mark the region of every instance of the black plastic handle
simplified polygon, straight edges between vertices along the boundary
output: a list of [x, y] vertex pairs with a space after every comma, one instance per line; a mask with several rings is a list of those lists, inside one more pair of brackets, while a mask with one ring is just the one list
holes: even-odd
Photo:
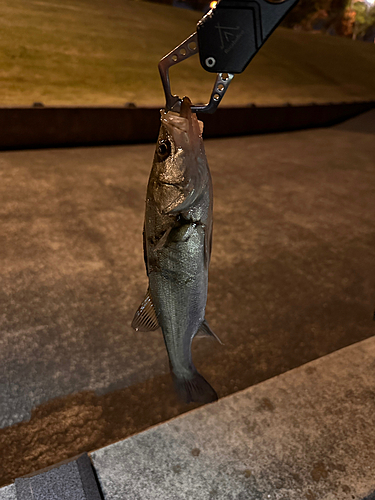
[[267, 39], [289, 11], [295, 6], [298, 0], [250, 0], [246, 1], [236, 0], [220, 0], [215, 8], [210, 11], [198, 22], [197, 29], [200, 63], [205, 70], [214, 73], [230, 73], [235, 74], [243, 72], [246, 67]]

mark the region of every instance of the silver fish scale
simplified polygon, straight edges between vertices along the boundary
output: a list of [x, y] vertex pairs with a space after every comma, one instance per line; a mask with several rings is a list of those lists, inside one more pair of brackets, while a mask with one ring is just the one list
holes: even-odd
[[[181, 237], [179, 241], [168, 242], [161, 250], [157, 250], [155, 258], [158, 262], [161, 271], [151, 271], [149, 274], [150, 288], [154, 303], [163, 332], [166, 345], [175, 376], [189, 376], [193, 368], [191, 356], [191, 342], [193, 337], [204, 319], [204, 315], [207, 296], [208, 274], [204, 264], [204, 244], [205, 236], [203, 226], [191, 224], [183, 231], [179, 230], [176, 234], [169, 234], [173, 239]], [[185, 232], [189, 233], [187, 238]]]
[[[212, 182], [204, 150], [202, 138], [196, 116], [190, 112], [185, 115], [162, 113], [162, 122], [156, 151], [147, 189], [144, 240], [145, 259], [149, 281], [149, 295], [154, 306], [158, 322], [162, 329], [177, 390], [186, 401], [197, 401], [208, 402], [217, 399], [217, 395], [209, 384], [197, 371], [192, 361], [191, 348], [192, 341], [199, 329], [203, 334], [215, 336], [205, 321], [205, 310], [207, 298], [208, 270], [211, 248], [212, 218]], [[147, 330], [147, 325], [153, 325], [153, 319], [140, 319], [145, 308], [141, 308], [134, 324]]]

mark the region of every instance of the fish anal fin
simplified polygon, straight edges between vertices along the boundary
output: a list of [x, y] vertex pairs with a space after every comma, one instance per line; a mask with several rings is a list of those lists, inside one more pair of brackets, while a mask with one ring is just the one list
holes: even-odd
[[150, 294], [150, 290], [148, 289], [145, 297], [135, 314], [131, 325], [134, 330], [144, 332], [155, 331], [160, 327], [154, 305]]
[[195, 336], [198, 338], [208, 337], [212, 339], [213, 338], [217, 340], [221, 345], [224, 345], [222, 341], [219, 338], [212, 330], [208, 324], [206, 320], [204, 320], [198, 330]]

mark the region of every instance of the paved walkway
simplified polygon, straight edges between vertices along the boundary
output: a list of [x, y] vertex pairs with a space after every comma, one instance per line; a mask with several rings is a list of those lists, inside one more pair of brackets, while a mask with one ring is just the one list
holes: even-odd
[[[1, 485], [23, 474], [74, 455], [106, 445], [188, 410], [175, 399], [168, 373], [168, 364], [161, 333], [136, 334], [130, 327], [131, 319], [146, 289], [141, 239], [145, 191], [153, 154], [152, 144], [123, 147], [9, 152], [0, 153], [0, 369], [1, 397], [0, 403]], [[194, 361], [222, 397], [237, 391], [353, 343], [373, 335], [375, 181], [374, 112], [340, 127], [283, 134], [206, 141], [206, 149], [215, 185], [214, 236], [207, 314], [207, 320], [226, 346], [206, 340], [195, 341]]]

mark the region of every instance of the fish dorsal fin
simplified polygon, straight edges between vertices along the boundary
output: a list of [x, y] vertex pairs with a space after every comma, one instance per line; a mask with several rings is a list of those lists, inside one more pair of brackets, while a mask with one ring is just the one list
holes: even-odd
[[224, 345], [222, 341], [219, 338], [212, 330], [209, 326], [206, 320], [205, 319], [202, 323], [195, 336], [198, 338], [208, 337], [216, 339], [221, 345]]
[[149, 289], [148, 289], [145, 297], [135, 314], [131, 325], [134, 330], [144, 332], [153, 331], [157, 330], [160, 326], [157, 317], [155, 309], [150, 293]]

